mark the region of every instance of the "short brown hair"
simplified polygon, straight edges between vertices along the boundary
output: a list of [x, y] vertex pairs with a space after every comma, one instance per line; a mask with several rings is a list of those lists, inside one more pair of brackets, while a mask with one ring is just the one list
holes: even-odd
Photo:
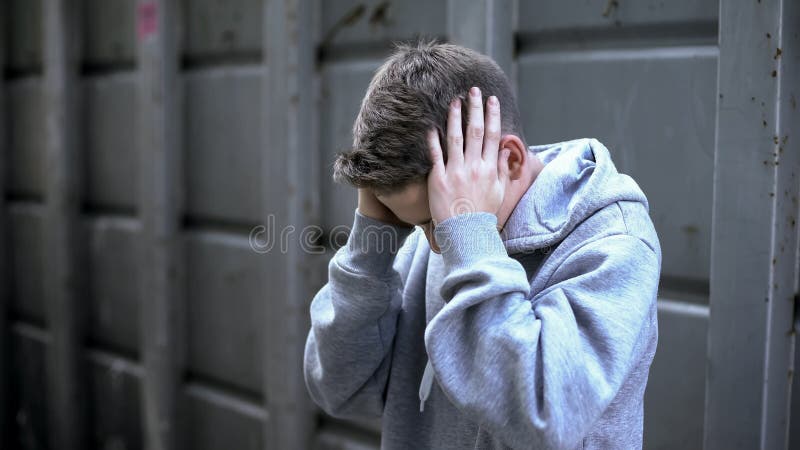
[[339, 154], [334, 164], [334, 180], [360, 187], [366, 187], [382, 193], [397, 191], [412, 182], [424, 180], [432, 167], [428, 152], [426, 137], [429, 129], [436, 128], [443, 143], [446, 130], [447, 114], [450, 102], [457, 97], [462, 98], [462, 122], [466, 125], [468, 107], [466, 100], [469, 87], [476, 86], [481, 89], [484, 104], [489, 95], [495, 95], [501, 104], [502, 134], [515, 134], [524, 141], [516, 102], [508, 79], [500, 68], [491, 58], [461, 46], [430, 41], [420, 41], [413, 44], [398, 44], [394, 52], [375, 73], [364, 97], [353, 128], [353, 148]]

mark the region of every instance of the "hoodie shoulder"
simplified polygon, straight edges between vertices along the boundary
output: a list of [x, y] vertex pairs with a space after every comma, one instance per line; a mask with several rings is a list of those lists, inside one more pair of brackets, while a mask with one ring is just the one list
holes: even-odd
[[[601, 211], [623, 200], [641, 204], [645, 211], [650, 210], [646, 197], [636, 182], [629, 176], [618, 172], [611, 158], [610, 151], [595, 138], [583, 138], [563, 142], [528, 147], [544, 163], [544, 167], [518, 203], [507, 222], [504, 232], [504, 241], [509, 253], [524, 252], [537, 248], [553, 246], [566, 239], [580, 224], [595, 223], [598, 219], [588, 220]], [[625, 224], [619, 216], [617, 222]], [[619, 214], [619, 206], [614, 206]]]
[[626, 228], [626, 233], [640, 239], [657, 254], [660, 261], [661, 257], [661, 252], [660, 243], [653, 223], [650, 217], [647, 209], [642, 203], [630, 201], [619, 201], [616, 203], [619, 208]]

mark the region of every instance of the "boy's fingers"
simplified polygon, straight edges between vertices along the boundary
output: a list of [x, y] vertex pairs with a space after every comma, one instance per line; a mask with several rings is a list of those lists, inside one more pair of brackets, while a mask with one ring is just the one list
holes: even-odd
[[441, 147], [437, 131], [435, 129], [431, 129], [428, 133], [428, 146], [430, 151], [430, 155], [433, 166], [432, 170], [436, 172], [443, 173], [444, 171], [444, 164]]
[[487, 100], [485, 131], [483, 157], [485, 161], [492, 162], [497, 160], [501, 135], [501, 122], [500, 107], [498, 99], [494, 96], [490, 96]]
[[505, 189], [509, 181], [510, 177], [510, 171], [508, 161], [511, 151], [507, 149], [503, 149], [500, 153], [498, 160], [498, 178]]
[[465, 148], [465, 160], [473, 160], [481, 158], [484, 138], [484, 120], [482, 95], [479, 88], [473, 86], [469, 93], [469, 115]]
[[463, 161], [464, 153], [461, 120], [461, 100], [457, 98], [452, 101], [448, 112], [447, 129], [447, 151], [449, 164], [459, 163]]

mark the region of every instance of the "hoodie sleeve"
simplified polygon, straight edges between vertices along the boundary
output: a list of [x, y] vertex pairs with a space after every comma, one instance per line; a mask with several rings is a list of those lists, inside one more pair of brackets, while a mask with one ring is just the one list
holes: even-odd
[[406, 273], [413, 254], [401, 246], [406, 237], [413, 231], [413, 227], [394, 226], [366, 217], [356, 210], [354, 222], [347, 244], [339, 249], [328, 264], [329, 282], [318, 291], [310, 305], [311, 327], [306, 340], [304, 355], [304, 377], [310, 396], [325, 412], [335, 417], [348, 418], [366, 418], [379, 417], [383, 410], [383, 393], [391, 363], [391, 351], [401, 299], [402, 282], [400, 273]]
[[425, 342], [439, 385], [454, 405], [506, 444], [514, 448], [575, 448], [610, 403], [644, 350], [644, 336], [650, 332], [649, 314], [656, 295], [661, 262], [655, 252], [636, 236], [620, 234], [603, 237], [584, 245], [569, 256], [553, 274], [546, 288], [530, 299], [530, 286], [524, 268], [507, 254], [496, 228], [497, 218], [489, 213], [472, 213], [448, 218], [435, 229], [447, 272], [442, 287], [442, 296], [447, 303], [426, 328]]

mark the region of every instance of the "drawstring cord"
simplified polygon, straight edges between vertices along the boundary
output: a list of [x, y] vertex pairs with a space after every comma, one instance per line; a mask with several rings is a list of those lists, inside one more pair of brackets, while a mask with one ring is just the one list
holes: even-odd
[[419, 391], [420, 405], [420, 412], [423, 412], [424, 408], [424, 404], [429, 396], [431, 389], [434, 377], [434, 372], [431, 364], [430, 359], [428, 359], [422, 378], [420, 385]]

